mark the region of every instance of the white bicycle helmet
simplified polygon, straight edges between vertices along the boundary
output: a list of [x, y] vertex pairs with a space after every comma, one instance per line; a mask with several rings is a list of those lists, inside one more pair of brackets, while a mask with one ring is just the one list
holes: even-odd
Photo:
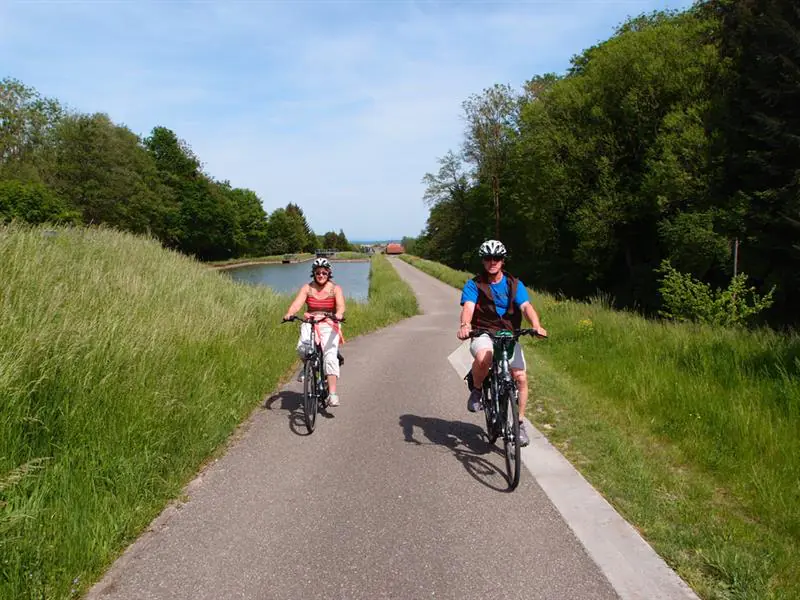
[[497, 256], [505, 258], [507, 255], [507, 251], [504, 245], [500, 241], [494, 240], [487, 240], [480, 246], [478, 254], [482, 258], [488, 256]]
[[313, 279], [316, 269], [321, 267], [327, 269], [329, 274], [329, 278], [333, 276], [331, 263], [327, 258], [323, 257], [318, 257], [312, 262], [311, 275]]

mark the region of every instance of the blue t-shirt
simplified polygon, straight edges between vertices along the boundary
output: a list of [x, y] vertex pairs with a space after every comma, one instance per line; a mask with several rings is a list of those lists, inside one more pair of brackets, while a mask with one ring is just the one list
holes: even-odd
[[[506, 313], [509, 304], [508, 299], [508, 295], [509, 285], [504, 274], [501, 281], [490, 285], [498, 316], [502, 317]], [[466, 302], [478, 303], [478, 287], [474, 280], [471, 279], [466, 282], [462, 291], [461, 302], [461, 306]], [[529, 300], [529, 295], [522, 281], [518, 279], [518, 283], [514, 302], [517, 308]]]

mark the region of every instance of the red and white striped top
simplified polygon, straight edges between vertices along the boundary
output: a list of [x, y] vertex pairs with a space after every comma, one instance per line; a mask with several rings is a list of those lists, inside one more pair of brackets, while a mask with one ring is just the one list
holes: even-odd
[[324, 298], [319, 298], [314, 295], [313, 288], [309, 288], [306, 301], [308, 312], [335, 312], [336, 306], [336, 300], [334, 295], [332, 294]]

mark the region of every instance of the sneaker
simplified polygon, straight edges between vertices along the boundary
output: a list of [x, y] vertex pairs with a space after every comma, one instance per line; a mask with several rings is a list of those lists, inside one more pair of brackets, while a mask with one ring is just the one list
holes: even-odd
[[519, 424], [520, 426], [519, 431], [520, 447], [524, 447], [528, 445], [530, 441], [526, 430], [525, 423], [521, 420]]
[[480, 389], [473, 389], [470, 394], [468, 401], [467, 407], [470, 412], [475, 412], [479, 411], [483, 409], [482, 402], [482, 393]]
[[337, 394], [329, 394], [326, 404], [333, 407], [339, 406], [340, 402]]

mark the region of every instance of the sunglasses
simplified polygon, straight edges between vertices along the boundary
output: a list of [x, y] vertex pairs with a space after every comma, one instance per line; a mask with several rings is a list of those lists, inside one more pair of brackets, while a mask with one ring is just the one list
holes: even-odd
[[499, 262], [504, 260], [506, 258], [503, 256], [499, 256], [491, 255], [489, 256], [484, 256], [483, 259], [485, 261]]

